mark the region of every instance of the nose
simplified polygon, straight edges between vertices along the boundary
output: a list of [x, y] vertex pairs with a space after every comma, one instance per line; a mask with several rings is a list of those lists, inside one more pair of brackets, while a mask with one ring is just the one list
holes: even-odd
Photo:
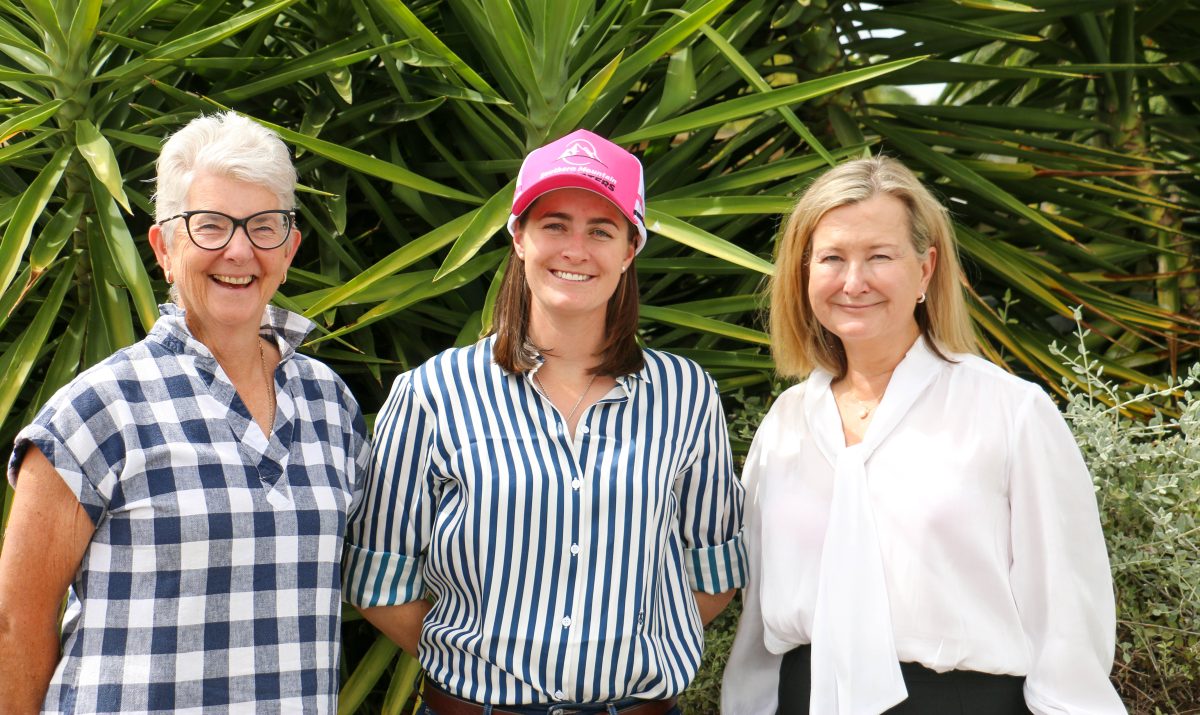
[[586, 243], [588, 239], [586, 229], [572, 230], [568, 235], [564, 237], [561, 246], [561, 254], [563, 258], [571, 261], [578, 262], [585, 260], [587, 256]]
[[862, 261], [852, 260], [847, 262], [844, 277], [843, 292], [847, 294], [860, 294], [869, 291], [869, 273], [868, 268]]
[[239, 225], [234, 228], [234, 232], [229, 242], [224, 249], [224, 256], [230, 260], [237, 262], [243, 262], [251, 259], [254, 254], [254, 247], [250, 240], [247, 227], [244, 225]]

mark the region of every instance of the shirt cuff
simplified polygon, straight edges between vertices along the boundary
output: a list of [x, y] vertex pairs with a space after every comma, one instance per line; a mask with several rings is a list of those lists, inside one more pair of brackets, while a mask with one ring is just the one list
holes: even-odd
[[699, 548], [687, 549], [685, 561], [689, 583], [693, 590], [712, 594], [721, 593], [734, 588], [740, 588], [745, 586], [748, 560], [740, 531], [734, 538], [720, 544]]
[[390, 552], [375, 551], [347, 542], [343, 562], [343, 594], [346, 601], [357, 607], [370, 607], [399, 605], [423, 598], [425, 586], [422, 574], [424, 561], [423, 557], [407, 556]]

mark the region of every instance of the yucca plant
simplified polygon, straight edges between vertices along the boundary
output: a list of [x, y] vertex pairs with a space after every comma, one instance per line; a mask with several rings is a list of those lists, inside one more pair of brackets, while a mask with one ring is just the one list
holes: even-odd
[[[1195, 291], [1196, 213], [1200, 206], [1200, 185], [1196, 183], [1199, 90], [1193, 50], [1200, 38], [1200, 4], [1193, 2], [1135, 2], [1131, 0], [937, 3], [921, 0], [840, 6], [833, 21], [847, 39], [846, 55], [884, 59], [930, 51], [930, 60], [896, 73], [901, 82], [947, 82], [938, 107], [915, 107], [860, 94], [854, 102], [860, 126], [925, 171], [951, 203], [960, 223], [959, 238], [978, 272], [973, 278], [973, 312], [995, 345], [1044, 377], [1064, 370], [1046, 349], [1045, 317], [1055, 315], [1060, 328], [1069, 329], [1072, 309], [1081, 304], [1091, 332], [1089, 347], [1102, 356], [1109, 374], [1139, 383], [1164, 372], [1177, 373], [1181, 354], [1195, 356], [1200, 300]], [[1004, 304], [1003, 291], [1009, 287], [1022, 302]]]

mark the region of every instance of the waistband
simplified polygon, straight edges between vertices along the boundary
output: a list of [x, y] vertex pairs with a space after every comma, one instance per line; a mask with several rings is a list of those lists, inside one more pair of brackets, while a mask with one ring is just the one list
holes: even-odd
[[425, 676], [422, 692], [423, 702], [438, 715], [608, 715], [667, 715], [676, 704], [676, 698], [649, 700], [632, 698], [604, 703], [576, 704], [504, 705], [495, 706], [482, 704], [460, 698], [447, 692]]

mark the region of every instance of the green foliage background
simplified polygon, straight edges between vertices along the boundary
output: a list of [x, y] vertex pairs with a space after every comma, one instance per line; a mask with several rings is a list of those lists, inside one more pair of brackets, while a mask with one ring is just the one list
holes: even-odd
[[[971, 309], [991, 357], [1062, 392], [1060, 378], [1081, 379], [1045, 347], [1071, 327], [1072, 307], [1081, 305], [1088, 349], [1113, 378], [1132, 386], [1155, 384], [1195, 360], [1200, 311], [1194, 259], [1197, 234], [1200, 0], [880, 0], [872, 4], [821, 0], [0, 0], [0, 388], [0, 443], [7, 444], [52, 393], [82, 369], [145, 334], [166, 291], [145, 242], [154, 158], [163, 137], [198, 113], [230, 107], [275, 127], [294, 149], [304, 188], [298, 208], [306, 241], [279, 304], [312, 317], [322, 327], [306, 348], [345, 375], [371, 414], [396, 374], [449, 345], [472, 341], [486, 326], [507, 243], [502, 229], [518, 164], [526, 151], [582, 125], [633, 148], [645, 161], [652, 239], [636, 263], [643, 291], [643, 337], [648, 344], [697, 358], [725, 389], [761, 393], [770, 387], [771, 367], [758, 292], [770, 266], [775, 231], [798, 189], [837, 159], [886, 150], [915, 167], [952, 207], [968, 271]], [[359, 622], [348, 625], [345, 711], [400, 712], [412, 668]], [[946, 82], [940, 101], [916, 106], [895, 85]]]

